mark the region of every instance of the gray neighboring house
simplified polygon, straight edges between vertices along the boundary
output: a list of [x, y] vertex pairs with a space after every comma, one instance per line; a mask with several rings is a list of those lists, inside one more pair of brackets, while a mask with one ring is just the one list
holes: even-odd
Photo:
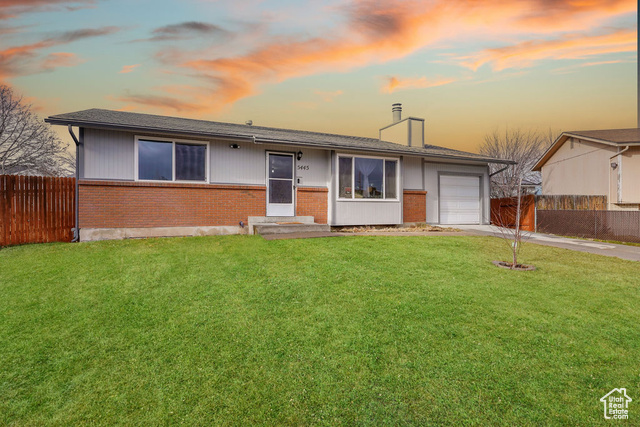
[[98, 109], [93, 109], [51, 116], [45, 122], [58, 125], [78, 128], [79, 224], [81, 240], [131, 237], [210, 234], [252, 233], [251, 222], [308, 221], [332, 226], [385, 225], [426, 222], [432, 224], [489, 224], [489, 163], [513, 163], [476, 154], [425, 144], [424, 120], [412, 117], [401, 119], [401, 105], [394, 104], [392, 123], [380, 130], [380, 139], [198, 120]]

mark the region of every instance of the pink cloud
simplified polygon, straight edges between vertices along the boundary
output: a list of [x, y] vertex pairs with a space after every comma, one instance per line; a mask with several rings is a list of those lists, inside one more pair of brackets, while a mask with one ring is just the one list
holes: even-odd
[[209, 111], [213, 111], [223, 106], [219, 106], [212, 105], [210, 91], [195, 86], [183, 85], [171, 85], [152, 88], [155, 94], [132, 93], [128, 91], [123, 95], [118, 97], [109, 97], [128, 104], [142, 106], [152, 111], [156, 110], [173, 113], [178, 112], [183, 112], [198, 115]]
[[58, 52], [47, 55], [41, 64], [41, 69], [45, 71], [50, 71], [56, 68], [61, 67], [69, 67], [76, 66], [84, 61], [77, 57], [74, 53], [62, 52]]
[[120, 74], [124, 74], [129, 73], [133, 71], [142, 64], [135, 64], [133, 65], [124, 65], [120, 71], [119, 72]]

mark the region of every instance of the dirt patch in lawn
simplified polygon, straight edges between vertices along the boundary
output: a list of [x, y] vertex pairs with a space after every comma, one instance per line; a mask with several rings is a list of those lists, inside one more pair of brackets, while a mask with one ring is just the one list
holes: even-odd
[[514, 268], [512, 263], [501, 261], [492, 261], [492, 263], [498, 267], [517, 271], [532, 271], [536, 270], [536, 267], [532, 265], [518, 264], [516, 264]]
[[453, 233], [462, 232], [462, 230], [450, 227], [443, 227], [424, 224], [419, 224], [417, 225], [404, 227], [382, 226], [370, 226], [348, 227], [344, 227], [337, 229], [338, 232], [347, 233], [378, 233], [382, 232], [397, 233], [442, 233], [440, 232]]

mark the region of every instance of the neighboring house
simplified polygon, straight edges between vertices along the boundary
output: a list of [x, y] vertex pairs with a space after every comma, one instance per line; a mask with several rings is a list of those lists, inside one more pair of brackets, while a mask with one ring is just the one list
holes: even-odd
[[542, 183], [538, 181], [525, 178], [522, 180], [521, 187], [521, 191], [523, 195], [542, 195]]
[[544, 154], [532, 170], [542, 172], [542, 195], [607, 195], [609, 209], [616, 210], [640, 209], [640, 136], [640, 129], [633, 129], [622, 129], [566, 132], [562, 133], [554, 143]]
[[394, 132], [394, 143], [368, 138], [178, 118], [96, 109], [51, 116], [45, 122], [57, 125], [78, 126], [79, 130], [79, 223], [81, 240], [135, 236], [244, 233], [247, 223], [267, 216], [275, 221], [294, 221], [295, 217], [312, 216], [317, 223], [335, 226], [370, 225], [387, 225], [423, 222], [441, 224], [485, 224], [489, 222], [489, 187], [488, 162], [512, 163], [475, 154], [424, 144], [424, 120], [412, 119], [402, 120], [398, 105], [394, 105], [394, 124], [380, 133]]

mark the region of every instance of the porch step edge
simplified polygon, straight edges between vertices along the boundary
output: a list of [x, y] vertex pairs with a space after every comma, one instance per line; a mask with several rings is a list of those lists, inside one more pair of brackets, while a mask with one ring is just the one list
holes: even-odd
[[280, 224], [268, 223], [266, 224], [256, 224], [254, 227], [256, 234], [263, 235], [277, 234], [296, 233], [319, 232], [331, 232], [331, 227], [326, 224]]

